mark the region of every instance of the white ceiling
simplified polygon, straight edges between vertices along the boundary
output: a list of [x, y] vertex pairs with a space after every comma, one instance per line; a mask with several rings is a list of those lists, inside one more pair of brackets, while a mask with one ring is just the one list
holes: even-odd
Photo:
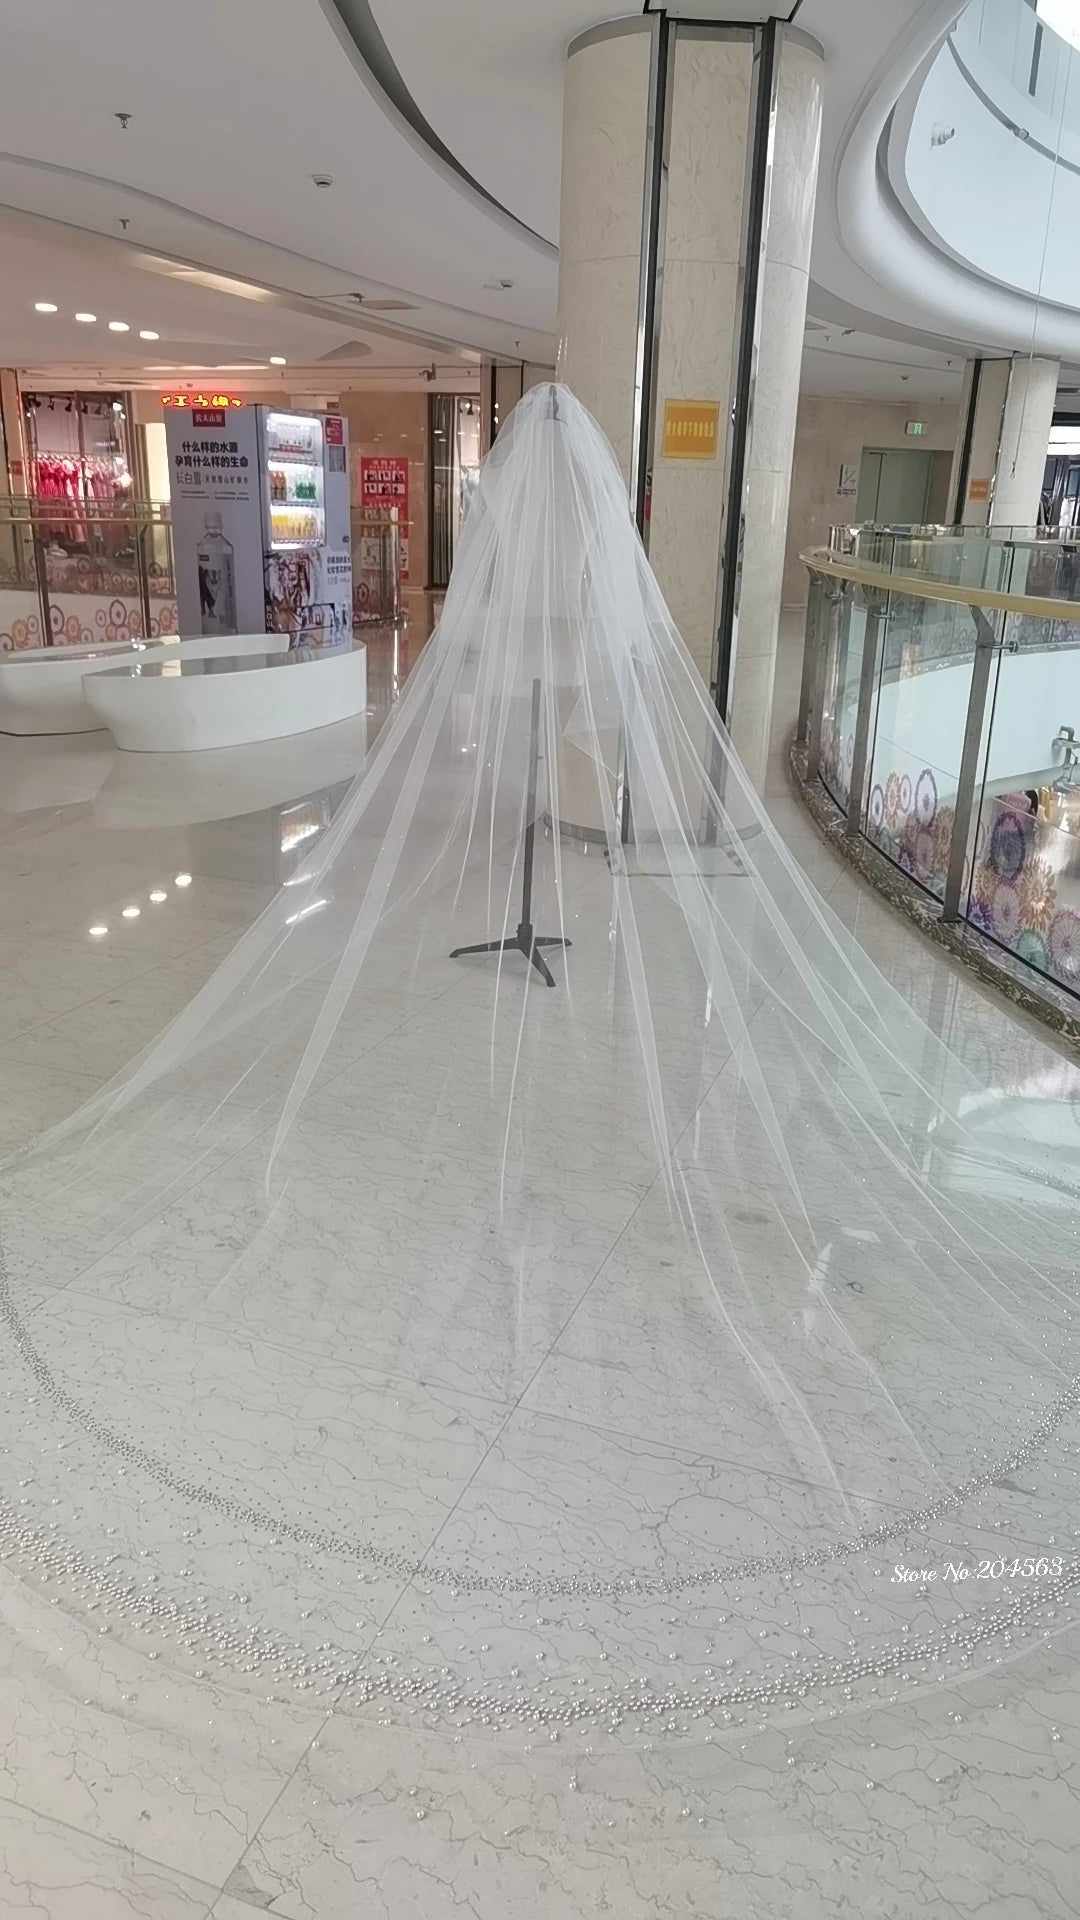
[[878, 337], [812, 318], [808, 321], [802, 367], [802, 391], [816, 395], [907, 402], [960, 403], [965, 358], [960, 354], [947, 355], [936, 350], [909, 345], [896, 347]]
[[[330, 5], [304, 0], [186, 0], [181, 14], [161, 0], [114, 0], [94, 9], [70, 0], [35, 0], [7, 35], [0, 71], [0, 203], [271, 286], [305, 300], [346, 303], [355, 290], [409, 301], [408, 324], [421, 333], [519, 357], [544, 358], [554, 317], [554, 259], [549, 249], [469, 192], [398, 123], [344, 44]], [[317, 172], [332, 175], [334, 186], [322, 191], [311, 182]], [[133, 116], [125, 132], [115, 115], [123, 110]]]
[[[371, 10], [392, 59], [421, 113], [470, 174], [524, 223], [553, 243], [558, 237], [563, 66], [570, 42], [589, 29], [622, 14], [651, 11], [649, 5], [615, 0], [469, 0], [468, 9], [431, 0], [370, 0]], [[798, 9], [796, 0], [680, 0], [669, 9], [684, 18], [747, 22]]]
[[[181, 12], [161, 0], [113, 0], [94, 8], [68, 0], [34, 0], [7, 31], [0, 73], [0, 248], [0, 362], [60, 373], [82, 368], [153, 385], [159, 368], [220, 368], [282, 352], [289, 369], [272, 377], [290, 390], [319, 391], [332, 353], [339, 385], [411, 380], [434, 361], [440, 386], [475, 381], [478, 351], [550, 363], [553, 354], [562, 72], [568, 41], [620, 9], [609, 0], [344, 0], [353, 21], [367, 8], [415, 106], [478, 189], [431, 147], [371, 76], [332, 0], [186, 0]], [[959, 382], [946, 362], [983, 337], [942, 312], [916, 274], [898, 295], [863, 264], [845, 202], [857, 159], [862, 181], [874, 171], [858, 142], [942, 32], [961, 0], [800, 0], [797, 23], [820, 40], [827, 56], [826, 119], [813, 265], [815, 310], [837, 337], [809, 332], [804, 376], [812, 391], [930, 399]], [[718, 19], [764, 17], [768, 0], [690, 0], [679, 9]], [[130, 336], [74, 325], [75, 306], [131, 322]], [[34, 315], [35, 298], [57, 299], [60, 315]], [[138, 343], [140, 324], [159, 331], [160, 343]], [[328, 191], [312, 185], [318, 172], [334, 176]]]
[[[419, 383], [424, 369], [435, 365], [440, 388], [477, 389], [480, 355], [470, 350], [430, 347], [370, 329], [360, 314], [326, 315], [257, 288], [233, 282], [233, 291], [203, 284], [214, 277], [117, 241], [0, 209], [0, 338], [5, 362], [28, 370], [41, 384], [93, 383], [99, 374], [113, 384], [181, 389], [191, 381], [204, 386], [211, 373], [230, 389], [333, 393], [342, 388]], [[54, 303], [57, 313], [40, 315], [34, 308], [38, 300]], [[130, 332], [121, 335], [109, 330], [109, 320], [126, 321]], [[156, 343], [139, 340], [141, 328], [159, 333]], [[76, 312], [94, 313], [94, 323], [78, 323]], [[285, 358], [285, 367], [270, 365], [270, 354]]]

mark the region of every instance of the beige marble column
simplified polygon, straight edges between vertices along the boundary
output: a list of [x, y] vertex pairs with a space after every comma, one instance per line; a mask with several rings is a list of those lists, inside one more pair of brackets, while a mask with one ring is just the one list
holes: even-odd
[[956, 453], [954, 457], [951, 494], [957, 524], [972, 527], [1033, 527], [1037, 520], [1060, 369], [1057, 361], [1017, 354], [1010, 357], [984, 358], [967, 363]]
[[[670, 127], [656, 385], [658, 422], [652, 462], [650, 557], [677, 626], [707, 684], [715, 674], [718, 564], [725, 506], [731, 386], [738, 328], [744, 230], [747, 146], [755, 50], [751, 36], [725, 37], [688, 32], [676, 34], [671, 61]], [[714, 398], [720, 401], [716, 454], [710, 461], [663, 457], [662, 441], [665, 400]]]
[[1012, 359], [1003, 417], [1000, 449], [990, 515], [991, 526], [1033, 527], [1037, 524], [1060, 370], [1058, 361], [1016, 354]]
[[565, 72], [558, 298], [558, 377], [567, 382], [600, 421], [629, 479], [635, 415], [634, 382], [637, 349], [651, 77], [659, 21], [637, 16], [595, 30], [572, 44]]
[[[783, 28], [717, 27], [648, 16], [609, 23], [573, 43], [565, 83], [559, 294], [559, 373], [599, 418], [631, 484], [642, 464], [651, 476], [650, 512], [643, 536], [674, 618], [756, 781], [764, 779], [804, 323], [821, 109], [821, 55], [803, 36]], [[664, 447], [665, 406], [681, 400], [710, 401], [718, 411], [716, 446], [707, 460], [669, 457]]]
[[767, 176], [763, 226], [763, 262], [758, 310], [759, 340], [743, 481], [742, 526], [729, 710], [733, 741], [756, 784], [764, 786], [772, 704], [785, 549], [806, 314], [822, 107], [823, 62], [819, 50], [793, 36], [781, 38], [777, 66], [771, 166]]

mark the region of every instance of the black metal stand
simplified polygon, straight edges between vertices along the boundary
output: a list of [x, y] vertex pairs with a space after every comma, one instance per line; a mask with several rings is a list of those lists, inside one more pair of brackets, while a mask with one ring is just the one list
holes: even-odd
[[570, 947], [571, 941], [555, 936], [537, 936], [531, 919], [537, 776], [538, 767], [541, 681], [534, 678], [532, 690], [531, 723], [521, 916], [515, 935], [509, 938], [457, 948], [450, 953], [451, 959], [471, 954], [519, 951], [527, 958], [549, 987], [554, 987], [555, 981], [538, 949], [545, 947]]

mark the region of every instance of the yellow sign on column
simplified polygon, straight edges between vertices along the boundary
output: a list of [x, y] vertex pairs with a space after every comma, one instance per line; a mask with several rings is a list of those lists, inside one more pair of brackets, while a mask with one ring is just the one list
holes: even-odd
[[718, 442], [719, 402], [714, 400], [670, 400], [665, 400], [661, 453], [663, 458], [709, 460], [716, 456]]

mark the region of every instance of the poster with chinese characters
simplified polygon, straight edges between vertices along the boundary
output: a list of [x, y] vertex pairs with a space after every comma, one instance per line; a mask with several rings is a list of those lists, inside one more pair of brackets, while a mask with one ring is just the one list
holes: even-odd
[[400, 572], [402, 580], [408, 579], [409, 477], [408, 459], [403, 455], [364, 456], [360, 460], [360, 503], [363, 516], [375, 520], [390, 520], [390, 509], [396, 508], [400, 533]]
[[341, 415], [327, 414], [324, 420], [325, 452], [325, 546], [321, 557], [324, 594], [331, 613], [331, 638], [346, 641], [352, 633], [352, 559], [349, 492], [348, 423]]
[[166, 409], [165, 419], [180, 635], [191, 636], [265, 632], [262, 515], [256, 408], [195, 407]]

